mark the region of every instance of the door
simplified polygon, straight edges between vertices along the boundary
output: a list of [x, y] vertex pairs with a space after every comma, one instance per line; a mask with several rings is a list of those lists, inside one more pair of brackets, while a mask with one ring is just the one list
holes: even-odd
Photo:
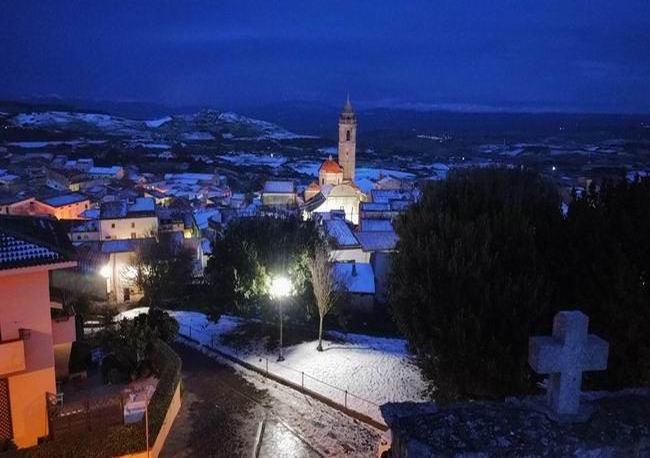
[[9, 386], [8, 379], [2, 378], [0, 381], [0, 441], [11, 439], [13, 436], [13, 432], [11, 418], [11, 408], [9, 394]]

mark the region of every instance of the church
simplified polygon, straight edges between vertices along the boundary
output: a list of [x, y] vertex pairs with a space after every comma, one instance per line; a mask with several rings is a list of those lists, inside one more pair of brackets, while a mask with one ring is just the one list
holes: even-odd
[[312, 213], [328, 213], [332, 211], [342, 211], [345, 215], [345, 219], [355, 225], [359, 225], [359, 211], [360, 203], [366, 200], [366, 196], [354, 182], [355, 176], [357, 119], [348, 95], [348, 97], [339, 118], [338, 160], [336, 162], [331, 156], [320, 165], [318, 181], [313, 182], [305, 189], [304, 198], [303, 215], [308, 218]]

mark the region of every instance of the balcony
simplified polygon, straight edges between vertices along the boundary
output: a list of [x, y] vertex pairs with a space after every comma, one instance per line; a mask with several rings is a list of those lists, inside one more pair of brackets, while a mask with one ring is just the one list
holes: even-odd
[[23, 339], [18, 339], [0, 342], [0, 376], [2, 376], [25, 370], [25, 352]]
[[76, 340], [76, 336], [75, 315], [62, 315], [64, 316], [52, 317], [52, 335], [53, 345], [56, 345], [66, 343], [71, 343]]

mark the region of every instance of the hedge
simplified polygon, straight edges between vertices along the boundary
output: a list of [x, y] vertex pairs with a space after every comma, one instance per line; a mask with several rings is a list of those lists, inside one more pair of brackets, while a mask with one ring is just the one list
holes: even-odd
[[[144, 419], [139, 422], [127, 425], [121, 425], [72, 437], [47, 441], [36, 447], [2, 454], [2, 458], [9, 457], [32, 457], [36, 458], [45, 457], [58, 457], [65, 458], [80, 457], [95, 458], [120, 455], [145, 451], [145, 427]], [[150, 356], [153, 368], [159, 379], [156, 389], [149, 404], [150, 446], [154, 443], [161, 428], [168, 409], [181, 376], [181, 361], [178, 355], [162, 340], [158, 339], [153, 346]]]

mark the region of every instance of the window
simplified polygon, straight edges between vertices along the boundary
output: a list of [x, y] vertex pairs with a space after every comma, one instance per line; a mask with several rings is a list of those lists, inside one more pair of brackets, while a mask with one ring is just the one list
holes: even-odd
[[131, 239], [135, 239], [137, 238], [137, 234], [134, 232], [132, 232], [131, 235]]
[[131, 228], [135, 228], [135, 224], [133, 221], [131, 224]]
[[111, 228], [115, 228], [115, 223], [112, 223], [111, 226]]
[[105, 238], [106, 239], [108, 240], [112, 238], [111, 237], [110, 235], [106, 235]]
[[351, 139], [351, 134], [350, 130], [347, 130], [346, 133], [346, 141], [350, 141]]

